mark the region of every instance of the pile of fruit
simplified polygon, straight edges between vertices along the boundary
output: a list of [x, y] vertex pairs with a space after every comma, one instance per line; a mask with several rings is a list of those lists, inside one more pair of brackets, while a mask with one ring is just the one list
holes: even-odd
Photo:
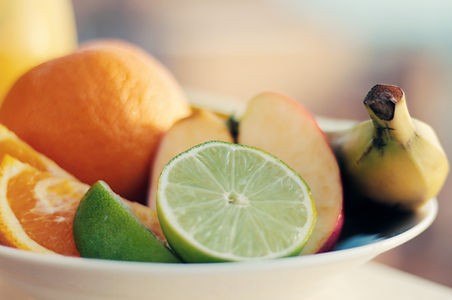
[[403, 91], [395, 86], [375, 85], [365, 97], [364, 102], [371, 119], [342, 129], [322, 130], [312, 115], [293, 99], [273, 92], [259, 94], [248, 102], [242, 116], [229, 116], [223, 111], [191, 106], [175, 79], [159, 62], [138, 47], [121, 41], [103, 40], [84, 45], [72, 54], [45, 62], [22, 75], [7, 93], [0, 110], [0, 244], [40, 253], [120, 260], [176, 263], [256, 260], [317, 253], [332, 250], [339, 237], [343, 222], [343, 189], [348, 189], [365, 201], [373, 201], [399, 209], [414, 210], [439, 193], [448, 173], [448, 160], [432, 128], [426, 124], [410, 117]]

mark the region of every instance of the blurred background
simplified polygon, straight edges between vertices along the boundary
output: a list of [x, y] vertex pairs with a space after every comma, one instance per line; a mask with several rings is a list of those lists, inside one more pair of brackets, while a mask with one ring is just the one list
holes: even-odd
[[[452, 2], [445, 0], [415, 1], [405, 0], [354, 1], [314, 0], [297, 1], [281, 0], [192, 0], [188, 1], [176, 0], [72, 0], [79, 42], [102, 37], [121, 38], [143, 47], [163, 62], [174, 74], [183, 86], [215, 92], [245, 100], [264, 90], [273, 90], [289, 94], [315, 114], [363, 120], [368, 117], [361, 101], [375, 83], [396, 84], [405, 90], [412, 116], [427, 122], [435, 128], [449, 156], [452, 157], [452, 134], [448, 133], [452, 120], [448, 115], [452, 110], [451, 94], [452, 86]], [[381, 262], [452, 287], [452, 242], [450, 230], [452, 223], [452, 182], [450, 177], [439, 197], [440, 211], [435, 223], [419, 237], [377, 259]]]

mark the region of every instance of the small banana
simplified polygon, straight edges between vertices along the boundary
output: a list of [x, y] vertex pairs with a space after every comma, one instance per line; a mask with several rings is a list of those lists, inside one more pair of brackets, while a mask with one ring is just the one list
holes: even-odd
[[352, 183], [354, 188], [361, 194], [376, 201], [383, 202], [390, 205], [397, 205], [405, 209], [414, 209], [438, 194], [446, 179], [449, 169], [448, 159], [433, 129], [425, 123], [410, 117], [407, 107], [404, 93], [399, 87], [387, 85], [377, 85], [372, 88], [364, 99], [364, 103], [372, 120], [353, 124], [342, 130], [325, 130], [335, 152], [346, 180]]

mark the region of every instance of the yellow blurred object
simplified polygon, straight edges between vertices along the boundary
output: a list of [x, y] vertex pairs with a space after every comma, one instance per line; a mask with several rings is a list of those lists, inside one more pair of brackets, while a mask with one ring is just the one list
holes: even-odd
[[77, 36], [71, 0], [0, 0], [0, 105], [8, 90], [17, 78], [30, 68], [38, 64], [50, 59], [67, 54], [74, 50], [77, 45]]

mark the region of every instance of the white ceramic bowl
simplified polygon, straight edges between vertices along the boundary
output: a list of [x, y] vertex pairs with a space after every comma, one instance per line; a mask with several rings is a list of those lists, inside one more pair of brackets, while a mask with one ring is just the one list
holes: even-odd
[[344, 231], [336, 250], [326, 253], [250, 263], [177, 264], [136, 263], [42, 255], [0, 246], [0, 279], [31, 295], [34, 299], [57, 300], [73, 300], [77, 299], [92, 300], [119, 299], [137, 300], [142, 299], [175, 300], [179, 299], [190, 300], [246, 300], [304, 299], [322, 289], [328, 288], [331, 279], [417, 236], [431, 224], [438, 212], [437, 199], [433, 199], [415, 213], [386, 215], [377, 213], [370, 217], [366, 214], [345, 215]]

